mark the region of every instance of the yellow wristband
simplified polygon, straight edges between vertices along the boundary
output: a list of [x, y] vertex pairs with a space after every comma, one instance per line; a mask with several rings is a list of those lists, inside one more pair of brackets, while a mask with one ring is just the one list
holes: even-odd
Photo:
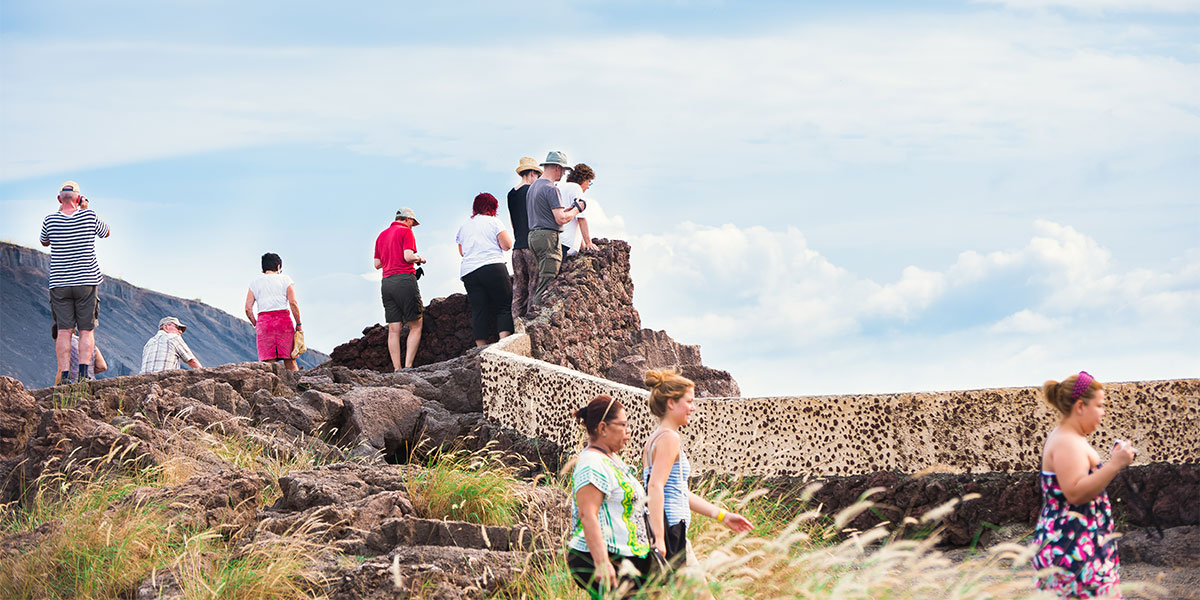
[[726, 516], [726, 511], [722, 510], [719, 509], [716, 519], [718, 522], [722, 522], [725, 520]]

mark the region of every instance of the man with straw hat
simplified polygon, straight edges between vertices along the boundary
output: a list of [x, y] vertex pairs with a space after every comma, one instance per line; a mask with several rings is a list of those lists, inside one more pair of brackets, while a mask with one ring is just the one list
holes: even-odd
[[568, 208], [562, 208], [560, 192], [555, 185], [570, 167], [564, 152], [552, 150], [542, 164], [545, 172], [529, 187], [527, 205], [529, 230], [528, 243], [537, 260], [538, 272], [538, 281], [529, 307], [539, 305], [546, 289], [558, 274], [562, 258], [562, 251], [559, 238], [563, 225], [581, 213], [587, 207], [583, 200], [578, 200]]
[[528, 313], [530, 300], [535, 290], [537, 283], [536, 271], [537, 261], [528, 244], [529, 224], [527, 206], [527, 194], [531, 184], [544, 172], [533, 157], [522, 157], [516, 170], [521, 179], [521, 183], [507, 194], [507, 203], [514, 234], [514, 244], [512, 249], [513, 283], [512, 313], [514, 318], [524, 317]]

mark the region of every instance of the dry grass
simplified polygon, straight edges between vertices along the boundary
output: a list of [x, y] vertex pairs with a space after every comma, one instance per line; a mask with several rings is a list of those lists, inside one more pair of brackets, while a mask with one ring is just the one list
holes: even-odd
[[250, 544], [237, 548], [221, 543], [220, 538], [209, 532], [204, 537], [205, 547], [177, 556], [170, 566], [188, 600], [289, 600], [299, 598], [320, 598], [324, 579], [313, 571], [313, 557], [329, 551], [329, 546], [318, 541], [323, 525], [308, 521], [282, 536], [272, 538], [268, 541]]
[[222, 460], [236, 467], [261, 473], [267, 477], [269, 483], [263, 491], [263, 505], [268, 506], [274, 503], [280, 496], [279, 479], [293, 472], [311, 469], [325, 462], [307, 447], [301, 447], [295, 452], [279, 452], [269, 439], [259, 439], [243, 435], [220, 435], [207, 433], [207, 443], [214, 454]]
[[44, 599], [59, 598], [98, 599], [130, 597], [139, 585], [150, 578], [175, 581], [187, 599], [319, 598], [322, 583], [312, 570], [315, 557], [328, 549], [319, 540], [319, 524], [305, 523], [284, 535], [249, 544], [235, 535], [227, 539], [212, 531], [185, 527], [173, 518], [178, 508], [123, 501], [138, 488], [168, 486], [190, 470], [191, 457], [171, 456], [160, 466], [139, 469], [127, 449], [116, 448], [106, 457], [91, 460], [72, 469], [48, 470], [32, 485], [25, 503], [0, 506], [0, 533], [14, 554], [6, 556], [0, 572], [0, 599]]
[[[898, 538], [883, 526], [859, 533], [845, 526], [873, 505], [865, 499], [830, 518], [807, 506], [812, 492], [790, 501], [769, 497], [764, 490], [750, 489], [746, 483], [717, 484], [709, 482], [698, 488], [699, 492], [747, 516], [757, 526], [749, 534], [735, 534], [709, 519], [695, 517], [690, 535], [701, 565], [681, 569], [669, 583], [655, 582], [634, 597], [668, 600], [703, 598], [771, 600], [775, 599], [848, 600], [903, 599], [920, 600], [943, 599], [974, 600], [1052, 598], [1034, 589], [1033, 574], [1028, 567], [1032, 549], [1014, 544], [997, 546], [967, 562], [953, 562], [937, 549], [936, 521], [948, 514], [959, 501], [948, 503], [928, 519], [934, 532], [920, 540]], [[515, 600], [555, 598], [581, 600], [588, 597], [573, 584], [561, 552], [554, 559], [527, 564], [522, 577], [504, 589], [498, 596]]]

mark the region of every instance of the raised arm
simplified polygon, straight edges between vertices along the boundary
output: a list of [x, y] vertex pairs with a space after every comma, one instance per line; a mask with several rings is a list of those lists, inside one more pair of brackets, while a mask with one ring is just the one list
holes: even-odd
[[411, 264], [422, 264], [428, 262], [416, 252], [410, 249], [405, 248], [404, 253], [404, 260]]
[[557, 208], [552, 209], [556, 223], [559, 225], [565, 225], [573, 218], [579, 215], [581, 211], [578, 205], [573, 205], [567, 209]]
[[1063, 436], [1053, 448], [1053, 466], [1060, 486], [1068, 502], [1074, 506], [1088, 503], [1102, 492], [1114, 478], [1117, 473], [1132, 462], [1134, 450], [1128, 443], [1120, 444], [1115, 448], [1109, 461], [1101, 467], [1090, 473], [1089, 446], [1084, 438], [1067, 438]]

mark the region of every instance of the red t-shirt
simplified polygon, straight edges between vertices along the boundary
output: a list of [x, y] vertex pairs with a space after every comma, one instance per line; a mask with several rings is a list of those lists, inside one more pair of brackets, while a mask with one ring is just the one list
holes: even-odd
[[415, 238], [411, 229], [399, 222], [394, 222], [389, 227], [380, 233], [376, 241], [374, 258], [381, 260], [384, 278], [397, 274], [415, 274], [415, 265], [404, 260], [404, 250], [407, 249], [417, 253]]

